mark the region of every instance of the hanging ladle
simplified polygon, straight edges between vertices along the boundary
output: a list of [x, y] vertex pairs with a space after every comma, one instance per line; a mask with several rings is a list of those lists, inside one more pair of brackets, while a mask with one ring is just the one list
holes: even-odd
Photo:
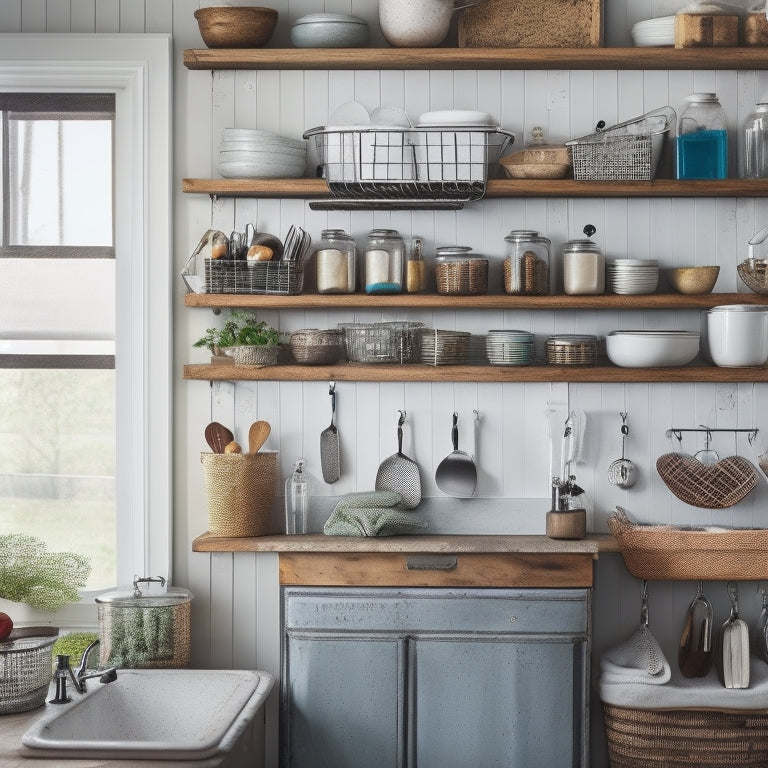
[[625, 458], [625, 441], [629, 431], [626, 421], [627, 417], [627, 412], [621, 412], [622, 424], [621, 428], [622, 442], [621, 458], [613, 461], [609, 466], [608, 473], [608, 478], [611, 483], [621, 488], [630, 488], [637, 482], [637, 471], [635, 465], [630, 460]]

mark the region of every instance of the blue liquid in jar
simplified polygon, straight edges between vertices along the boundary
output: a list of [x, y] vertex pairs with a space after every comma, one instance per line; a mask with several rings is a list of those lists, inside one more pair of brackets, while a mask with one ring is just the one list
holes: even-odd
[[676, 141], [677, 145], [677, 179], [727, 179], [727, 130], [702, 130], [678, 136]]

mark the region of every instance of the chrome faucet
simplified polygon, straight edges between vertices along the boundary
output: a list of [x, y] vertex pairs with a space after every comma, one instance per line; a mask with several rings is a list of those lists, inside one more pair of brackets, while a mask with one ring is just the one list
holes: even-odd
[[80, 663], [74, 672], [71, 668], [68, 655], [57, 655], [57, 666], [53, 676], [56, 683], [56, 690], [55, 697], [48, 703], [57, 704], [63, 704], [72, 701], [67, 692], [67, 681], [69, 677], [76, 691], [82, 694], [87, 691], [86, 680], [98, 677], [101, 683], [109, 683], [117, 680], [117, 672], [115, 666], [102, 670], [87, 672], [87, 664], [89, 655], [95, 646], [99, 644], [100, 640], [96, 639], [88, 645], [84, 652]]

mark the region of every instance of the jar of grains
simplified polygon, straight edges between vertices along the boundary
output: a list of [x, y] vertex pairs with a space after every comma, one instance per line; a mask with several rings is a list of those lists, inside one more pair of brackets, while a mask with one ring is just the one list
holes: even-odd
[[317, 291], [321, 294], [339, 294], [354, 293], [356, 286], [356, 244], [353, 238], [342, 229], [328, 229], [322, 231], [321, 238], [314, 249], [316, 267]]
[[504, 264], [504, 285], [506, 293], [526, 295], [548, 295], [550, 291], [550, 249], [551, 241], [537, 232], [530, 230], [512, 230], [506, 238], [506, 256]]

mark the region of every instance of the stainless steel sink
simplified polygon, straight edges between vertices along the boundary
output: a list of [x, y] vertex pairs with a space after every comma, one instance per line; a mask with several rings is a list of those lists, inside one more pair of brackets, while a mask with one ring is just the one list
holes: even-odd
[[209, 670], [169, 669], [141, 670], [119, 670], [117, 681], [106, 685], [90, 683], [90, 690], [82, 695], [72, 692], [72, 702], [64, 705], [46, 704], [45, 712], [23, 736], [23, 744], [34, 752], [35, 757], [177, 760], [196, 760], [231, 752], [253, 726], [263, 728], [263, 717], [257, 716], [274, 684], [274, 677], [267, 672], [243, 670]]

